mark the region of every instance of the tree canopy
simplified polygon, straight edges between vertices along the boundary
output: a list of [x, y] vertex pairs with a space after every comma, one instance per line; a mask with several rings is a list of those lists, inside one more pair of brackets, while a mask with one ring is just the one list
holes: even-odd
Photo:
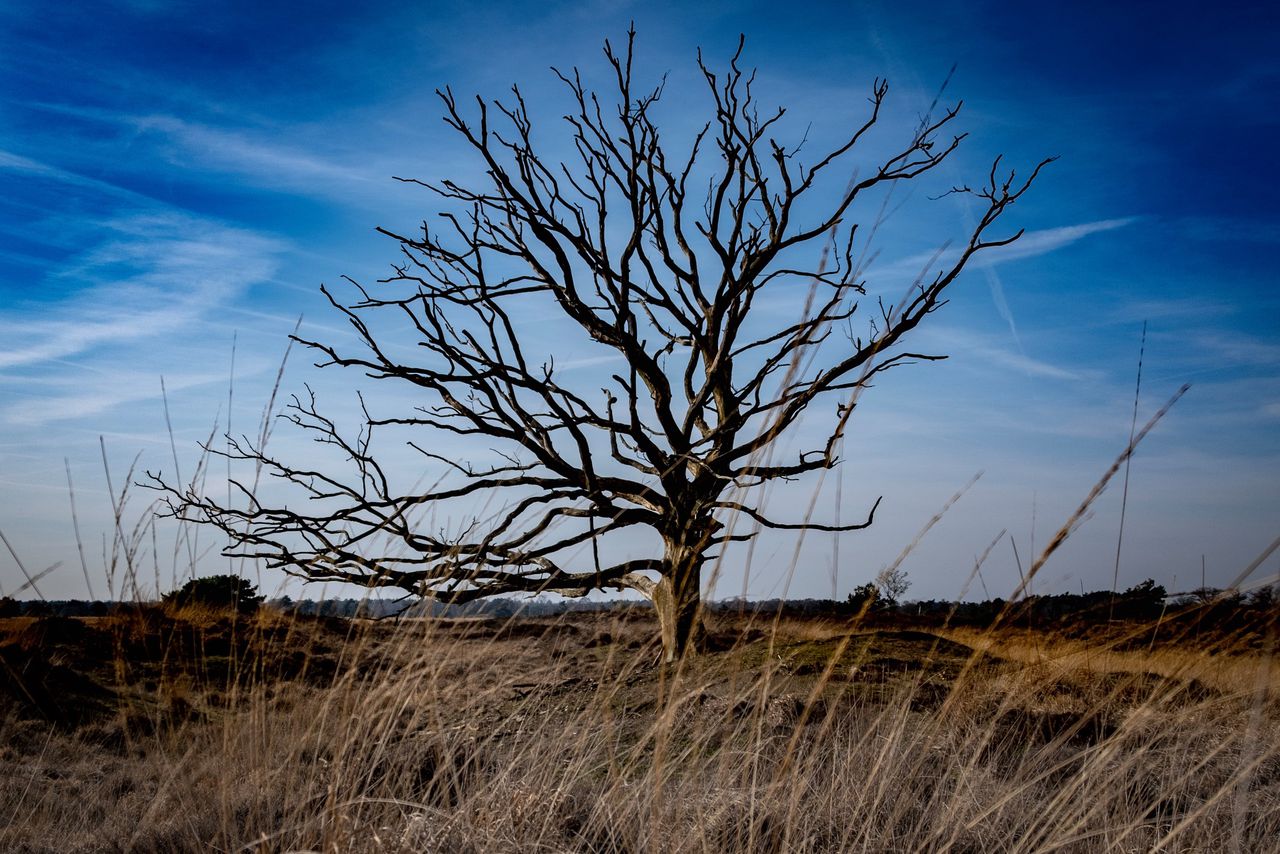
[[258, 594], [256, 585], [242, 577], [230, 574], [191, 578], [178, 590], [169, 592], [162, 597], [163, 603], [179, 607], [196, 606], [220, 610], [233, 610], [243, 613], [254, 613], [265, 598]]
[[[978, 214], [964, 242], [936, 255], [899, 300], [867, 299], [867, 248], [886, 212], [880, 191], [935, 170], [959, 148], [965, 134], [950, 133], [959, 104], [904, 130], [893, 150], [873, 157], [863, 146], [881, 121], [889, 84], [875, 80], [864, 118], [829, 149], [809, 155], [803, 138], [787, 144], [774, 139], [786, 110], [762, 111], [739, 48], [722, 73], [698, 59], [707, 115], [687, 146], [670, 146], [657, 120], [665, 83], [644, 87], [633, 76], [634, 32], [620, 51], [605, 42], [611, 92], [601, 96], [575, 71], [556, 73], [569, 100], [564, 122], [572, 156], [560, 163], [535, 141], [535, 119], [518, 85], [507, 100], [462, 102], [447, 88], [439, 92], [446, 122], [479, 161], [480, 181], [407, 179], [435, 196], [439, 215], [414, 234], [381, 229], [400, 250], [390, 275], [373, 286], [350, 280], [351, 298], [322, 290], [359, 339], [358, 348], [299, 338], [325, 364], [352, 368], [404, 390], [402, 411], [364, 411], [358, 433], [347, 436], [309, 394], [293, 398], [285, 417], [347, 458], [344, 472], [276, 458], [262, 443], [238, 438], [224, 454], [249, 462], [308, 501], [269, 505], [241, 482], [238, 504], [164, 484], [174, 512], [225, 530], [233, 544], [228, 553], [254, 557], [302, 578], [388, 587], [458, 603], [496, 594], [634, 589], [653, 599], [669, 659], [697, 642], [703, 568], [727, 542], [749, 540], [763, 529], [853, 531], [872, 524], [879, 500], [856, 523], [827, 525], [769, 515], [756, 503], [757, 486], [834, 467], [859, 394], [895, 366], [944, 357], [905, 349], [908, 334], [945, 303], [944, 295], [977, 253], [1015, 241], [1022, 232], [994, 229], [1048, 161], [1020, 177], [995, 161], [981, 184], [950, 188], [977, 201]], [[527, 319], [534, 309], [551, 313], [620, 368], [585, 382], [531, 347]], [[452, 474], [429, 488], [404, 489], [384, 466], [373, 437], [391, 429], [413, 431], [423, 465]], [[663, 543], [654, 553], [601, 561], [601, 540], [633, 527], [651, 530]], [[434, 450], [431, 436], [463, 437], [494, 450], [496, 463], [479, 465]], [[449, 530], [432, 530], [422, 521], [431, 508], [453, 501], [479, 501], [485, 508]], [[414, 353], [389, 345], [385, 323], [414, 337]], [[796, 431], [803, 417], [826, 423], [816, 443]], [[784, 457], [782, 438], [800, 439], [801, 447]]]

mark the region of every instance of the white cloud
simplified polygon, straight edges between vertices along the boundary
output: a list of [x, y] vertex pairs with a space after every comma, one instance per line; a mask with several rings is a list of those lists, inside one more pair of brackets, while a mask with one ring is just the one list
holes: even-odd
[[[332, 134], [318, 143], [306, 127], [293, 126], [271, 127], [245, 119], [226, 124], [213, 124], [167, 113], [140, 114], [65, 104], [28, 102], [25, 107], [107, 125], [129, 142], [129, 157], [149, 163], [153, 167], [164, 161], [186, 173], [206, 172], [239, 175], [259, 187], [290, 190], [320, 197], [337, 197], [348, 203], [375, 188], [383, 190], [393, 185], [391, 176], [396, 170], [388, 164], [378, 168], [369, 149], [334, 148]], [[18, 169], [55, 178], [111, 187], [78, 175], [0, 150], [0, 168]]]
[[987, 250], [976, 257], [975, 264], [989, 266], [1013, 260], [1039, 256], [1073, 244], [1088, 236], [1125, 227], [1137, 221], [1138, 217], [1125, 217], [1027, 232], [1010, 245]]
[[[158, 377], [151, 373], [123, 372], [90, 384], [78, 383], [64, 393], [41, 396], [30, 402], [9, 407], [4, 412], [4, 421], [14, 426], [37, 426], [56, 421], [81, 418], [97, 415], [123, 404], [155, 399], [162, 395]], [[227, 382], [226, 371], [208, 372], [165, 377], [165, 387], [169, 394], [200, 386]]]
[[978, 358], [993, 364], [1006, 367], [1031, 377], [1077, 381], [1084, 380], [1084, 375], [1079, 372], [1030, 357], [1023, 353], [1018, 353], [991, 347], [975, 348], [974, 353]]
[[1185, 318], [1201, 321], [1211, 318], [1221, 318], [1237, 313], [1239, 306], [1226, 300], [1197, 297], [1178, 298], [1174, 297], [1163, 297], [1156, 299], [1129, 299], [1110, 308], [1105, 315], [1105, 323], [1135, 323], [1143, 321], [1160, 319], [1171, 320]]
[[1092, 374], [1029, 356], [1025, 352], [1006, 349], [991, 342], [987, 337], [952, 327], [935, 327], [919, 338], [923, 349], [932, 346], [949, 351], [956, 357], [962, 357], [966, 365], [987, 365], [1019, 372], [1029, 377], [1073, 381], [1080, 381], [1097, 378]]
[[152, 206], [155, 201], [143, 195], [111, 183], [92, 178], [8, 151], [0, 148], [0, 170], [18, 172], [67, 184], [92, 189], [114, 198], [142, 202]]
[[557, 359], [553, 363], [554, 370], [558, 373], [624, 361], [624, 357], [619, 352], [605, 355], [564, 359]]
[[[991, 267], [1002, 263], [1044, 255], [1075, 243], [1091, 235], [1121, 228], [1137, 221], [1137, 217], [1125, 217], [1026, 232], [1015, 243], [986, 250], [975, 255], [970, 265], [974, 267]], [[918, 275], [927, 265], [934, 269], [953, 263], [959, 258], [960, 250], [955, 247], [939, 253], [935, 252], [921, 253], [881, 265], [873, 265], [873, 272]]]
[[[347, 133], [335, 134], [317, 126], [216, 110], [209, 121], [174, 112], [141, 113], [56, 102], [25, 101], [20, 103], [27, 109], [95, 123], [110, 131], [104, 138], [76, 138], [51, 141], [62, 159], [72, 162], [114, 160], [125, 170], [142, 165], [150, 175], [171, 167], [188, 180], [206, 181], [233, 174], [253, 187], [294, 192], [340, 202], [345, 206], [376, 196], [381, 204], [396, 185], [392, 178], [415, 162], [398, 156], [385, 138], [371, 139]], [[131, 192], [0, 149], [0, 169], [17, 169], [57, 179], [112, 189], [118, 194]]]
[[103, 224], [104, 240], [70, 266], [54, 274], [52, 284], [69, 292], [67, 297], [54, 303], [30, 302], [0, 311], [0, 369], [36, 365], [73, 356], [96, 348], [171, 334], [191, 327], [214, 307], [232, 300], [254, 284], [272, 277], [283, 245], [277, 239], [180, 213], [152, 213], [124, 217]]
[[140, 133], [159, 133], [175, 144], [176, 150], [170, 153], [170, 161], [178, 165], [189, 165], [193, 158], [207, 168], [236, 173], [252, 177], [262, 184], [329, 193], [335, 181], [347, 187], [353, 184], [368, 184], [381, 178], [389, 182], [390, 176], [378, 176], [367, 168], [351, 166], [263, 138], [245, 130], [229, 130], [166, 115], [149, 115], [128, 120]]
[[1280, 343], [1250, 335], [1241, 331], [1235, 331], [1215, 333], [1200, 332], [1191, 336], [1191, 343], [1203, 353], [1207, 354], [1207, 362], [1216, 367], [1232, 366], [1273, 367], [1280, 366]]
[[[999, 273], [994, 267], [1004, 262], [1037, 257], [1071, 245], [1091, 235], [1121, 228], [1136, 221], [1138, 217], [1123, 217], [1026, 232], [1014, 243], [982, 251], [973, 257], [968, 266], [983, 271], [997, 313], [1007, 323], [1019, 353], [992, 354], [993, 358], [1005, 364], [1016, 364], [1028, 374], [1056, 378], [1075, 378], [1072, 373], [1036, 361], [1025, 354], [1015, 318], [1009, 305]], [[940, 252], [922, 253], [885, 265], [878, 273], [919, 276], [922, 280], [928, 279], [933, 272], [946, 268], [958, 261], [962, 249], [952, 248]]]

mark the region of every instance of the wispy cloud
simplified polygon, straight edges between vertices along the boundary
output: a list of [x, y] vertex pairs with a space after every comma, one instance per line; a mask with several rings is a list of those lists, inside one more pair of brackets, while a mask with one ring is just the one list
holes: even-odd
[[1252, 335], [1239, 330], [1214, 334], [1202, 332], [1191, 335], [1191, 344], [1204, 355], [1206, 361], [1216, 367], [1222, 367], [1226, 365], [1256, 367], [1280, 367], [1280, 343]]
[[1063, 248], [1093, 234], [1120, 228], [1133, 222], [1135, 218], [1118, 218], [1025, 233], [1014, 243], [977, 255], [976, 265], [983, 273], [998, 313], [1008, 326], [1018, 349], [1018, 359], [1028, 361], [1014, 315], [1006, 297], [1003, 282], [995, 265], [1005, 261], [1031, 258]]
[[625, 361], [624, 357], [620, 354], [615, 353], [603, 355], [556, 360], [548, 363], [558, 373]]
[[160, 134], [174, 146], [168, 153], [171, 163], [188, 166], [194, 161], [205, 168], [244, 175], [264, 185], [331, 193], [335, 182], [347, 187], [353, 184], [367, 184], [379, 179], [388, 180], [390, 176], [380, 176], [364, 166], [353, 166], [292, 146], [263, 138], [264, 134], [242, 129], [232, 129], [203, 124], [168, 115], [148, 115], [127, 120], [141, 133]]
[[117, 199], [155, 204], [154, 200], [136, 192], [105, 181], [93, 178], [9, 151], [0, 149], [0, 171], [8, 171], [21, 173], [65, 184], [91, 189]]
[[[92, 417], [124, 404], [157, 399], [161, 397], [160, 377], [147, 373], [125, 371], [106, 378], [100, 378], [92, 384], [76, 384], [62, 392], [44, 395], [31, 400], [6, 407], [3, 412], [3, 422], [16, 426], [38, 426], [57, 421]], [[219, 370], [165, 377], [165, 389], [171, 394], [208, 385], [228, 382], [226, 372]]]
[[[348, 198], [353, 192], [360, 193], [377, 184], [387, 185], [394, 170], [377, 168], [367, 147], [358, 154], [335, 149], [332, 144], [320, 144], [304, 126], [265, 126], [240, 117], [212, 123], [170, 113], [137, 113], [68, 104], [26, 102], [22, 106], [42, 112], [63, 115], [111, 128], [113, 133], [127, 140], [131, 152], [155, 164], [160, 161], [190, 174], [233, 174], [250, 180], [254, 186], [270, 189], [285, 189], [314, 196]], [[16, 164], [27, 159], [12, 154]]]
[[53, 275], [54, 282], [44, 284], [67, 295], [54, 303], [33, 301], [8, 307], [0, 315], [0, 369], [30, 366], [75, 356], [91, 349], [179, 332], [196, 323], [207, 312], [274, 274], [283, 245], [274, 238], [193, 216], [169, 212], [128, 216], [102, 224], [105, 239], [73, 264]]
[[1083, 373], [1065, 368], [1045, 361], [1033, 358], [1023, 353], [988, 347], [980, 347], [975, 350], [976, 355], [992, 364], [1008, 368], [1031, 377], [1077, 381], [1086, 379]]
[[1138, 221], [1139, 217], [1125, 217], [1026, 232], [1016, 241], [1008, 246], [998, 247], [980, 254], [975, 259], [975, 264], [990, 266], [1010, 261], [1040, 256], [1073, 244], [1091, 235], [1119, 229]]
[[1030, 356], [1024, 352], [1007, 349], [996, 344], [987, 337], [955, 328], [933, 328], [922, 340], [925, 346], [936, 343], [941, 348], [963, 358], [967, 364], [985, 365], [1020, 373], [1033, 378], [1073, 381], [1080, 381], [1096, 378], [1090, 373]]
[[[1003, 282], [996, 267], [1001, 263], [1038, 257], [1069, 246], [1091, 235], [1122, 228], [1136, 221], [1138, 217], [1123, 217], [1026, 232], [1012, 244], [993, 248], [977, 254], [968, 266], [981, 270], [986, 279], [996, 311], [1008, 326], [1018, 352], [1008, 354], [1004, 364], [1020, 363], [1022, 370], [1033, 373], [1037, 370], [1049, 371], [1039, 376], [1066, 378], [1050, 366], [1040, 365], [1026, 355], [1016, 321], [1006, 296]], [[960, 248], [952, 248], [941, 252], [922, 253], [887, 264], [879, 271], [893, 275], [917, 275], [926, 280], [935, 270], [943, 269], [959, 260]], [[999, 362], [998, 353], [991, 357]]]
[[1236, 313], [1239, 309], [1238, 305], [1223, 299], [1196, 297], [1183, 298], [1163, 297], [1156, 299], [1127, 299], [1123, 302], [1112, 306], [1104, 315], [1104, 321], [1111, 323], [1132, 323], [1160, 319], [1188, 319], [1203, 321], [1210, 318], [1219, 319]]
[[[1011, 261], [1041, 256], [1076, 243], [1088, 236], [1121, 228], [1137, 221], [1138, 217], [1124, 217], [1025, 232], [1017, 241], [1006, 246], [996, 247], [977, 254], [969, 264], [975, 267], [991, 267]], [[873, 272], [907, 274], [916, 275], [929, 266], [935, 269], [956, 261], [960, 255], [960, 248], [950, 248], [945, 251], [920, 253], [879, 265], [873, 265]]]

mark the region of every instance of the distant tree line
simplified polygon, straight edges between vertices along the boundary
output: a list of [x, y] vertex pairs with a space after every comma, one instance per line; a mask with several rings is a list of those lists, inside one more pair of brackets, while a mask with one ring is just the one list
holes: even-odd
[[[1280, 628], [1280, 598], [1275, 587], [1263, 587], [1246, 594], [1205, 587], [1174, 595], [1150, 579], [1121, 592], [1101, 591], [1028, 595], [1012, 603], [1000, 598], [971, 602], [941, 600], [897, 601], [893, 594], [902, 590], [873, 582], [858, 587], [843, 600], [822, 598], [750, 600], [740, 597], [704, 603], [712, 614], [779, 614], [798, 617], [862, 618], [874, 622], [910, 622], [924, 625], [989, 626], [998, 619], [1005, 625], [1042, 627], [1065, 631], [1110, 622], [1142, 622], [1195, 619], [1197, 626], [1220, 630]], [[303, 616], [378, 619], [400, 617], [545, 617], [577, 612], [645, 612], [652, 608], [647, 601], [619, 600], [567, 600], [492, 598], [456, 605], [427, 600], [408, 603], [398, 599], [346, 598], [296, 600], [284, 596], [264, 601], [262, 607]], [[29, 616], [101, 617], [136, 607], [138, 603], [76, 600], [18, 600], [0, 596], [0, 617]], [[164, 597], [166, 603], [236, 604], [240, 611], [253, 610], [263, 599], [249, 582], [225, 583], [217, 577], [197, 580]]]
[[[298, 600], [285, 596], [263, 601], [252, 584], [242, 589], [238, 588], [224, 599], [216, 589], [212, 598], [200, 598], [198, 591], [194, 602], [188, 587], [162, 597], [162, 603], [178, 605], [195, 604], [230, 607], [234, 602], [243, 613], [259, 607], [305, 616], [381, 619], [391, 617], [474, 617], [507, 618], [519, 615], [531, 617], [552, 616], [565, 613], [629, 609], [648, 610], [648, 602], [626, 600], [586, 601], [521, 600], [502, 598], [472, 602], [464, 605], [447, 605], [439, 602], [423, 601], [410, 604], [396, 599], [342, 598]], [[0, 597], [0, 618], [29, 616], [102, 617], [136, 609], [141, 603], [134, 601], [83, 600], [16, 600], [10, 597]]]

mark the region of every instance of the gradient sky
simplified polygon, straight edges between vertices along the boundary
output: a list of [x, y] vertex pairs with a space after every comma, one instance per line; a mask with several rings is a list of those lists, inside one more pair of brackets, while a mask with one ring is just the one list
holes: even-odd
[[[742, 31], [762, 102], [789, 106], [791, 134], [830, 140], [861, 117], [873, 77], [891, 80], [887, 125], [909, 131], [947, 80], [943, 100], [965, 99], [961, 127], [972, 135], [960, 154], [914, 195], [916, 213], [886, 232], [875, 273], [890, 279], [936, 242], [961, 231], [972, 212], [961, 198], [922, 203], [951, 184], [980, 178], [994, 153], [1025, 169], [1047, 154], [1061, 157], [1008, 219], [1028, 231], [1016, 246], [969, 271], [911, 345], [951, 354], [950, 361], [892, 372], [862, 401], [839, 473], [774, 490], [771, 507], [815, 505], [817, 517], [831, 518], [839, 491], [846, 521], [885, 494], [876, 527], [838, 540], [827, 534], [763, 540], [751, 557], [732, 555], [715, 595], [842, 596], [895, 558], [957, 488], [985, 473], [901, 564], [915, 583], [908, 598], [957, 596], [978, 552], [1006, 528], [1025, 563], [1067, 517], [1127, 442], [1142, 324], [1148, 323], [1140, 418], [1148, 417], [1185, 381], [1193, 387], [1133, 458], [1119, 585], [1151, 577], [1179, 591], [1200, 584], [1202, 555], [1210, 584], [1226, 584], [1280, 534], [1280, 305], [1274, 261], [1280, 240], [1274, 143], [1280, 111], [1280, 28], [1270, 3], [1181, 4], [821, 3], [674, 3], [360, 3], [187, 2], [43, 3], [9, 0], [0, 10], [0, 528], [29, 573], [60, 564], [37, 583], [46, 598], [107, 595], [102, 553], [113, 528], [101, 446], [118, 492], [130, 467], [188, 474], [210, 429], [254, 433], [296, 318], [307, 335], [343, 344], [351, 339], [317, 293], [320, 282], [376, 278], [396, 254], [374, 226], [407, 229], [439, 208], [434, 198], [391, 177], [474, 176], [477, 166], [441, 121], [435, 87], [499, 97], [518, 81], [550, 130], [565, 104], [549, 66], [580, 66], [590, 79], [606, 83], [600, 45], [636, 22], [641, 79], [670, 75], [662, 116], [676, 134], [702, 121], [708, 101], [694, 74], [698, 45], [713, 65], [726, 61]], [[1116, 481], [1034, 585], [1038, 593], [1111, 586], [1122, 486]], [[288, 393], [310, 381], [330, 408], [351, 407], [359, 376], [311, 369], [295, 352], [282, 383]], [[168, 587], [190, 562], [174, 556], [171, 527], [140, 544], [149, 587]], [[1019, 580], [1012, 546], [1000, 542], [981, 578], [991, 595], [1007, 594]], [[18, 590], [24, 577], [9, 550], [0, 548], [0, 593]], [[305, 439], [278, 433], [276, 452], [308, 454]], [[85, 562], [73, 532], [67, 473], [71, 473]], [[124, 522], [129, 526], [153, 496], [135, 491]], [[529, 334], [557, 340], [552, 323]], [[206, 554], [202, 569], [227, 565]], [[195, 551], [218, 546], [207, 533]], [[1276, 573], [1274, 555], [1258, 576]]]

